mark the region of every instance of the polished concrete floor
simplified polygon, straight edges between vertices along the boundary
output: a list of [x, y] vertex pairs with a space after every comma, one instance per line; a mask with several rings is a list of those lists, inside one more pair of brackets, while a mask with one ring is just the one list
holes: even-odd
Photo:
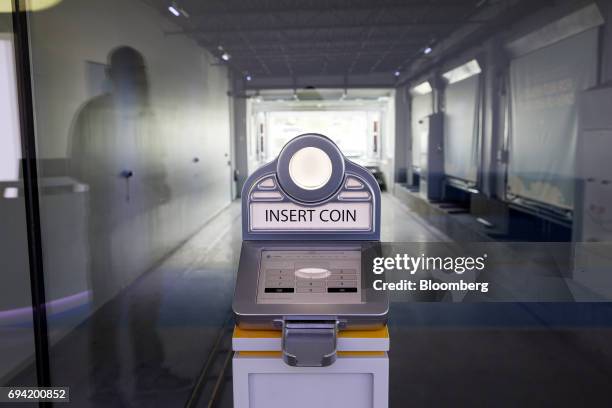
[[[240, 208], [235, 202], [156, 268], [143, 276], [50, 350], [54, 384], [70, 386], [73, 407], [169, 407], [192, 406], [232, 407], [231, 369], [228, 363], [233, 288], [240, 247]], [[612, 330], [604, 328], [549, 328], [537, 305], [515, 304], [463, 304], [415, 303], [395, 299], [391, 306], [390, 407], [521, 406], [612, 406]], [[391, 196], [384, 195], [382, 241], [449, 242], [448, 236], [433, 228]], [[20, 375], [22, 380], [33, 374], [31, 370]], [[214, 395], [214, 404], [208, 405]]]

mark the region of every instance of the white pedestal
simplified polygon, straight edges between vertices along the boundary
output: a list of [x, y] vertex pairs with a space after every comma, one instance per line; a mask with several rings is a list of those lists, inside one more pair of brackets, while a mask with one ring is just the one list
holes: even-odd
[[335, 408], [339, 407], [362, 408], [388, 408], [388, 374], [389, 368], [387, 352], [389, 348], [388, 330], [371, 332], [372, 338], [365, 331], [353, 332], [355, 337], [351, 337], [351, 332], [343, 332], [338, 337], [338, 359], [329, 367], [291, 367], [283, 361], [280, 349], [280, 332], [268, 331], [244, 331], [237, 329], [234, 335], [233, 380], [234, 408]]

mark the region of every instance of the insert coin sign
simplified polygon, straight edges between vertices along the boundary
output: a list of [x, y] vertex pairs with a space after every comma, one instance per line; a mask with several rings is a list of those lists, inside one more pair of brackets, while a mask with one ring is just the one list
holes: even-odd
[[297, 231], [353, 230], [358, 231], [367, 231], [371, 229], [371, 203], [331, 203], [315, 207], [300, 206], [292, 203], [250, 203], [250, 214], [251, 230]]

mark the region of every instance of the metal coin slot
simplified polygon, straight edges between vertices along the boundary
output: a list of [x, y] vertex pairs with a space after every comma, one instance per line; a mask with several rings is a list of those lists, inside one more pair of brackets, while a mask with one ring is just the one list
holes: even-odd
[[338, 323], [334, 321], [308, 322], [299, 321], [285, 321], [283, 327], [282, 343], [283, 359], [288, 365], [298, 367], [323, 367], [331, 365], [336, 359]]

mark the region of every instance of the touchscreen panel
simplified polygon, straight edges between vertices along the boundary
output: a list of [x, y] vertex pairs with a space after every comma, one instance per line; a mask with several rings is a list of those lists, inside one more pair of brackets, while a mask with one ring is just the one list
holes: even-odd
[[353, 304], [362, 303], [361, 292], [361, 250], [263, 250], [261, 254], [257, 298], [257, 303], [280, 304]]

